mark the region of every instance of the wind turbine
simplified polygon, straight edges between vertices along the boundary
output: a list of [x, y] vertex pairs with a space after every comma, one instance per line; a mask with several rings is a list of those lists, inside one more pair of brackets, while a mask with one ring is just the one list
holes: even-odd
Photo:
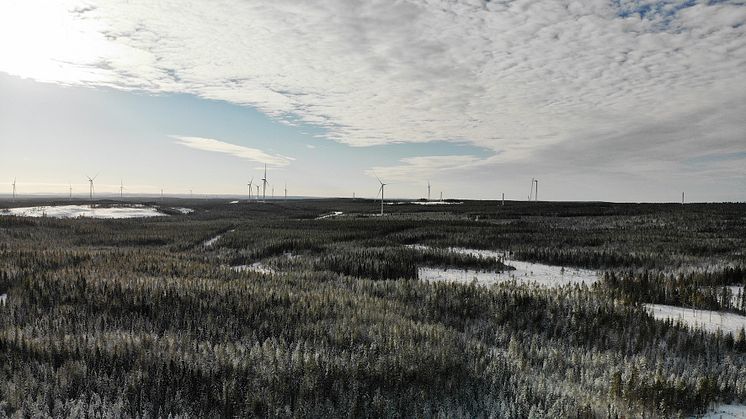
[[253, 176], [247, 184], [248, 188], [248, 199], [251, 200], [252, 188], [253, 180]]
[[266, 196], [267, 178], [267, 167], [265, 162], [264, 175], [262, 179], [261, 179], [263, 183], [262, 196], [264, 201], [266, 200]]
[[71, 183], [69, 183], [69, 199], [72, 200], [72, 189], [73, 191]]
[[539, 181], [538, 179], [534, 179], [535, 185], [535, 201], [538, 201], [538, 187]]
[[88, 177], [89, 185], [89, 198], [92, 202], [93, 198], [94, 190], [94, 181], [98, 175], [97, 173], [92, 179], [91, 177], [86, 175], [87, 179]]
[[123, 198], [123, 190], [125, 189], [123, 185], [123, 181], [124, 180], [120, 179], [120, 200], [124, 199]]
[[431, 193], [431, 185], [429, 180], [428, 179], [427, 190], [428, 188], [427, 200], [430, 201]]
[[384, 212], [384, 187], [387, 185], [381, 181], [381, 179], [376, 176], [377, 180], [379, 181], [380, 185], [379, 193], [381, 197], [381, 206], [380, 215], [383, 216]]
[[16, 197], [16, 179], [15, 176], [12, 185], [12, 191], [13, 201], [15, 201]]
[[528, 201], [532, 201], [531, 200], [533, 196], [533, 192], [534, 188], [535, 180], [533, 177], [531, 181], [531, 186], [530, 193], [528, 199]]
[[284, 199], [286, 202], [287, 198], [287, 183], [285, 183], [284, 188]]
[[258, 201], [259, 189], [260, 188], [259, 185], [255, 185], [256, 189], [256, 195]]
[[274, 186], [272, 186], [271, 191], [271, 198], [274, 199]]

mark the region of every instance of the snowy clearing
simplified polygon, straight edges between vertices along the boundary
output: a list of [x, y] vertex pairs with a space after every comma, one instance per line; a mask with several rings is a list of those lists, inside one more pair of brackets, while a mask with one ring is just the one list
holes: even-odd
[[232, 229], [227, 232], [216, 236], [205, 241], [202, 245], [205, 247], [211, 247], [221, 238], [226, 234], [230, 233], [236, 230]]
[[176, 208], [172, 208], [172, 209], [181, 213], [182, 214], [189, 214], [194, 212], [194, 209], [182, 207], [174, 207]]
[[731, 419], [735, 418], [742, 419], [746, 419], [746, 405], [734, 404], [725, 404], [723, 405], [716, 406], [707, 413], [701, 416], [696, 416], [696, 418], [709, 419]]
[[334, 211], [333, 213], [322, 215], [318, 217], [316, 217], [316, 220], [324, 219], [334, 217], [340, 216], [344, 213], [340, 211]]
[[0, 215], [11, 215], [31, 217], [75, 218], [82, 217], [104, 219], [116, 219], [167, 216], [161, 213], [155, 208], [142, 205], [100, 207], [92, 207], [88, 205], [64, 205], [62, 206], [44, 206], [13, 208], [0, 210]]
[[420, 205], [460, 205], [464, 202], [441, 201], [398, 201], [396, 202], [386, 202], [385, 205], [405, 205], [409, 204]]
[[742, 328], [746, 328], [746, 316], [715, 311], [703, 310], [696, 310], [675, 306], [652, 304], [644, 304], [648, 309], [654, 318], [663, 320], [667, 319], [678, 320], [687, 325], [694, 328], [700, 328], [710, 332], [715, 332], [719, 329], [726, 333], [731, 333], [735, 336], [738, 331]]
[[237, 204], [240, 202], [237, 200], [233, 201], [230, 201], [229, 204]]
[[261, 273], [266, 274], [271, 274], [275, 273], [275, 270], [262, 264], [261, 262], [256, 262], [250, 265], [245, 265], [231, 266], [230, 269], [239, 272], [244, 272], [244, 271]]
[[[484, 250], [457, 248], [448, 248], [449, 251], [476, 256], [495, 258], [516, 269], [502, 272], [462, 269], [422, 267], [418, 269], [418, 275], [421, 280], [430, 281], [442, 281], [468, 283], [475, 281], [480, 284], [487, 285], [515, 280], [522, 283], [530, 283], [538, 286], [549, 287], [563, 286], [569, 284], [583, 284], [590, 285], [599, 280], [599, 274], [593, 270], [564, 267], [506, 259], [501, 252]], [[418, 245], [409, 245], [413, 248], [426, 249], [429, 247]]]

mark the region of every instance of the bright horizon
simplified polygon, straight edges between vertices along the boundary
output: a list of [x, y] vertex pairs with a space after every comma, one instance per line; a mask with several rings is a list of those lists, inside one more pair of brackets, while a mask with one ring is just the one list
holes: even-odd
[[70, 183], [76, 197], [88, 196], [87, 175], [96, 175], [97, 194], [118, 195], [121, 179], [128, 194], [205, 195], [245, 196], [249, 179], [260, 180], [265, 162], [276, 196], [281, 196], [286, 182], [289, 196], [375, 198], [380, 176], [387, 183], [385, 196], [403, 200], [425, 198], [430, 180], [433, 199], [491, 199], [526, 200], [532, 178], [538, 178], [540, 201], [679, 202], [684, 191], [687, 202], [746, 201], [746, 6], [740, 2], [634, 1], [580, 3], [505, 1], [493, 2], [467, 1], [353, 2], [333, 0], [310, 3], [245, 1], [165, 3], [148, 2], [8, 0], [0, 8], [0, 196], [10, 196], [14, 177], [18, 196], [44, 194], [67, 196]]

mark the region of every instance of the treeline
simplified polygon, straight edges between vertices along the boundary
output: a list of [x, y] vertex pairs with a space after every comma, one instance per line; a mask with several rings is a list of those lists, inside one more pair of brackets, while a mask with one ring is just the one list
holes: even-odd
[[[635, 303], [648, 303], [672, 305], [706, 310], [729, 311], [746, 315], [746, 294], [744, 290], [746, 283], [746, 269], [741, 266], [734, 266], [712, 271], [682, 273], [675, 275], [658, 272], [645, 271], [641, 273], [627, 272], [605, 272], [603, 279], [606, 286], [613, 291], [616, 297]], [[733, 287], [737, 289], [734, 293]]]

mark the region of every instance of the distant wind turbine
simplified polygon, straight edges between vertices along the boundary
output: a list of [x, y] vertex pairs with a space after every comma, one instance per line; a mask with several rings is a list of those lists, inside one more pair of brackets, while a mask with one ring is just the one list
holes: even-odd
[[248, 188], [248, 199], [251, 200], [252, 190], [253, 178], [253, 176], [247, 184]]
[[15, 176], [12, 185], [12, 193], [13, 201], [15, 201], [16, 197], [16, 179]]
[[381, 179], [376, 176], [377, 180], [379, 181], [380, 185], [379, 193], [381, 197], [381, 206], [380, 215], [383, 216], [384, 212], [384, 188], [386, 185], [386, 183], [382, 182]]
[[123, 190], [126, 188], [123, 185], [123, 181], [124, 180], [120, 179], [120, 200], [123, 199]]
[[265, 162], [264, 173], [264, 175], [262, 179], [261, 179], [263, 183], [262, 196], [262, 200], [265, 201], [266, 199], [267, 176], [267, 166]]
[[284, 188], [284, 200], [287, 200], [287, 183], [285, 183]]
[[72, 191], [73, 189], [71, 184], [69, 181], [69, 199], [72, 200]]
[[427, 187], [428, 191], [427, 196], [427, 200], [430, 201], [431, 195], [431, 185], [429, 179], [428, 182]]
[[98, 174], [96, 174], [92, 179], [91, 177], [86, 175], [87, 179], [88, 177], [89, 185], [89, 198], [92, 202], [93, 198], [94, 190], [94, 180], [97, 178]]

